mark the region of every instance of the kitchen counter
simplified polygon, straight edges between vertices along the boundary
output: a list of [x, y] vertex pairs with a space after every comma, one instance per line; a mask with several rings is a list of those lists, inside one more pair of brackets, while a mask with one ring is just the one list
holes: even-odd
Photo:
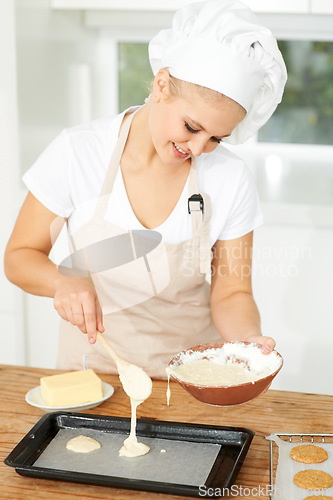
[[[153, 391], [151, 397], [139, 407], [137, 413], [138, 417], [152, 417], [160, 420], [215, 425], [245, 427], [255, 431], [255, 435], [236, 482], [239, 494], [238, 498], [257, 499], [269, 499], [269, 468], [270, 462], [269, 443], [264, 437], [272, 433], [333, 433], [333, 396], [270, 390], [263, 395], [245, 404], [231, 407], [213, 407], [195, 400], [175, 382], [171, 382], [171, 396], [170, 407], [166, 405], [166, 381], [153, 381]], [[134, 499], [155, 500], [163, 498], [162, 494], [124, 490], [103, 487], [23, 477], [16, 473], [14, 468], [4, 465], [3, 460], [23, 437], [44, 414], [40, 409], [30, 406], [25, 400], [25, 395], [29, 390], [38, 385], [41, 376], [54, 374], [60, 372], [39, 368], [18, 367], [7, 365], [0, 365], [0, 390], [1, 404], [0, 408], [1, 450], [0, 461], [1, 499], [19, 500], [28, 498], [41, 499], [68, 500], [77, 497], [83, 500], [116, 498], [117, 500]], [[113, 385], [115, 391], [112, 397], [96, 408], [86, 411], [84, 413], [130, 417], [130, 400], [123, 391], [117, 376], [103, 375], [101, 379]], [[166, 500], [170, 498], [179, 500], [187, 497], [165, 495]]]

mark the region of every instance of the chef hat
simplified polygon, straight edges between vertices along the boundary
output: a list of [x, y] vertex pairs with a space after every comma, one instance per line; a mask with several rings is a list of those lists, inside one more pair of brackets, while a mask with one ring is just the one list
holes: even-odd
[[179, 79], [213, 89], [227, 96], [242, 105], [247, 111], [246, 116], [225, 141], [234, 144], [240, 144], [252, 136], [267, 122], [282, 99], [283, 91], [287, 76], [286, 68], [275, 39], [270, 30], [257, 24], [255, 16], [247, 6], [238, 0], [207, 0], [188, 5], [176, 12], [171, 29], [163, 30], [152, 39], [149, 45], [149, 58], [154, 75], [162, 68], [167, 68], [171, 75]]

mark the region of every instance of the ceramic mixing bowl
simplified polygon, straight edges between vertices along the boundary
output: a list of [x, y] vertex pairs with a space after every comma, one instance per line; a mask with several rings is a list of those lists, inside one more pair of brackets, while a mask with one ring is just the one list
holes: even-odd
[[[283, 357], [275, 350], [267, 355], [261, 353], [261, 345], [248, 342], [218, 342], [206, 344], [196, 346], [180, 352], [174, 356], [167, 366], [171, 369], [170, 376], [175, 380], [187, 391], [198, 400], [211, 405], [224, 406], [235, 405], [247, 402], [260, 395], [267, 390], [282, 367], [283, 363]], [[214, 357], [223, 355], [226, 362], [239, 363], [245, 364], [250, 370], [259, 368], [259, 377], [261, 368], [266, 367], [262, 371], [269, 374], [255, 381], [227, 386], [213, 386], [201, 385], [181, 380], [174, 371], [179, 365], [199, 359], [214, 359]]]

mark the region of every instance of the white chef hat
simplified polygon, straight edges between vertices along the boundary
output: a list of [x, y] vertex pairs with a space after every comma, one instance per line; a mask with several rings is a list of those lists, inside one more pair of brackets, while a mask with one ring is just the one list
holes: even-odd
[[188, 5], [176, 12], [171, 29], [163, 30], [152, 39], [149, 45], [149, 58], [154, 75], [162, 68], [167, 68], [171, 75], [179, 79], [213, 89], [227, 96], [242, 105], [247, 110], [247, 115], [224, 142], [239, 144], [244, 142], [258, 131], [269, 119], [281, 101], [287, 77], [286, 68], [275, 39], [270, 30], [257, 24], [255, 16], [247, 6], [238, 0], [207, 0]]

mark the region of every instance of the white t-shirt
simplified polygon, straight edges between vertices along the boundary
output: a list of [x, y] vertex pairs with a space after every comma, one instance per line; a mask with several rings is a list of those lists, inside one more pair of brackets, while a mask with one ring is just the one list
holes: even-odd
[[[46, 207], [55, 214], [68, 219], [70, 231], [73, 232], [92, 217], [118, 135], [124, 112], [116, 116], [96, 120], [79, 126], [64, 130], [44, 151], [30, 169], [25, 173], [23, 180], [30, 192]], [[196, 160], [199, 191], [208, 195], [212, 204], [212, 216], [210, 226], [210, 235], [211, 247], [218, 240], [226, 240], [238, 238], [246, 234], [262, 223], [262, 215], [257, 194], [251, 174], [242, 160], [221, 145], [212, 153], [200, 155]], [[177, 204], [168, 218], [155, 230], [160, 232], [165, 243], [179, 243], [192, 237], [192, 225], [187, 204], [189, 195], [187, 181]], [[105, 217], [114, 224], [127, 230], [144, 229], [134, 214], [128, 199], [121, 171], [119, 167], [110, 197]]]

